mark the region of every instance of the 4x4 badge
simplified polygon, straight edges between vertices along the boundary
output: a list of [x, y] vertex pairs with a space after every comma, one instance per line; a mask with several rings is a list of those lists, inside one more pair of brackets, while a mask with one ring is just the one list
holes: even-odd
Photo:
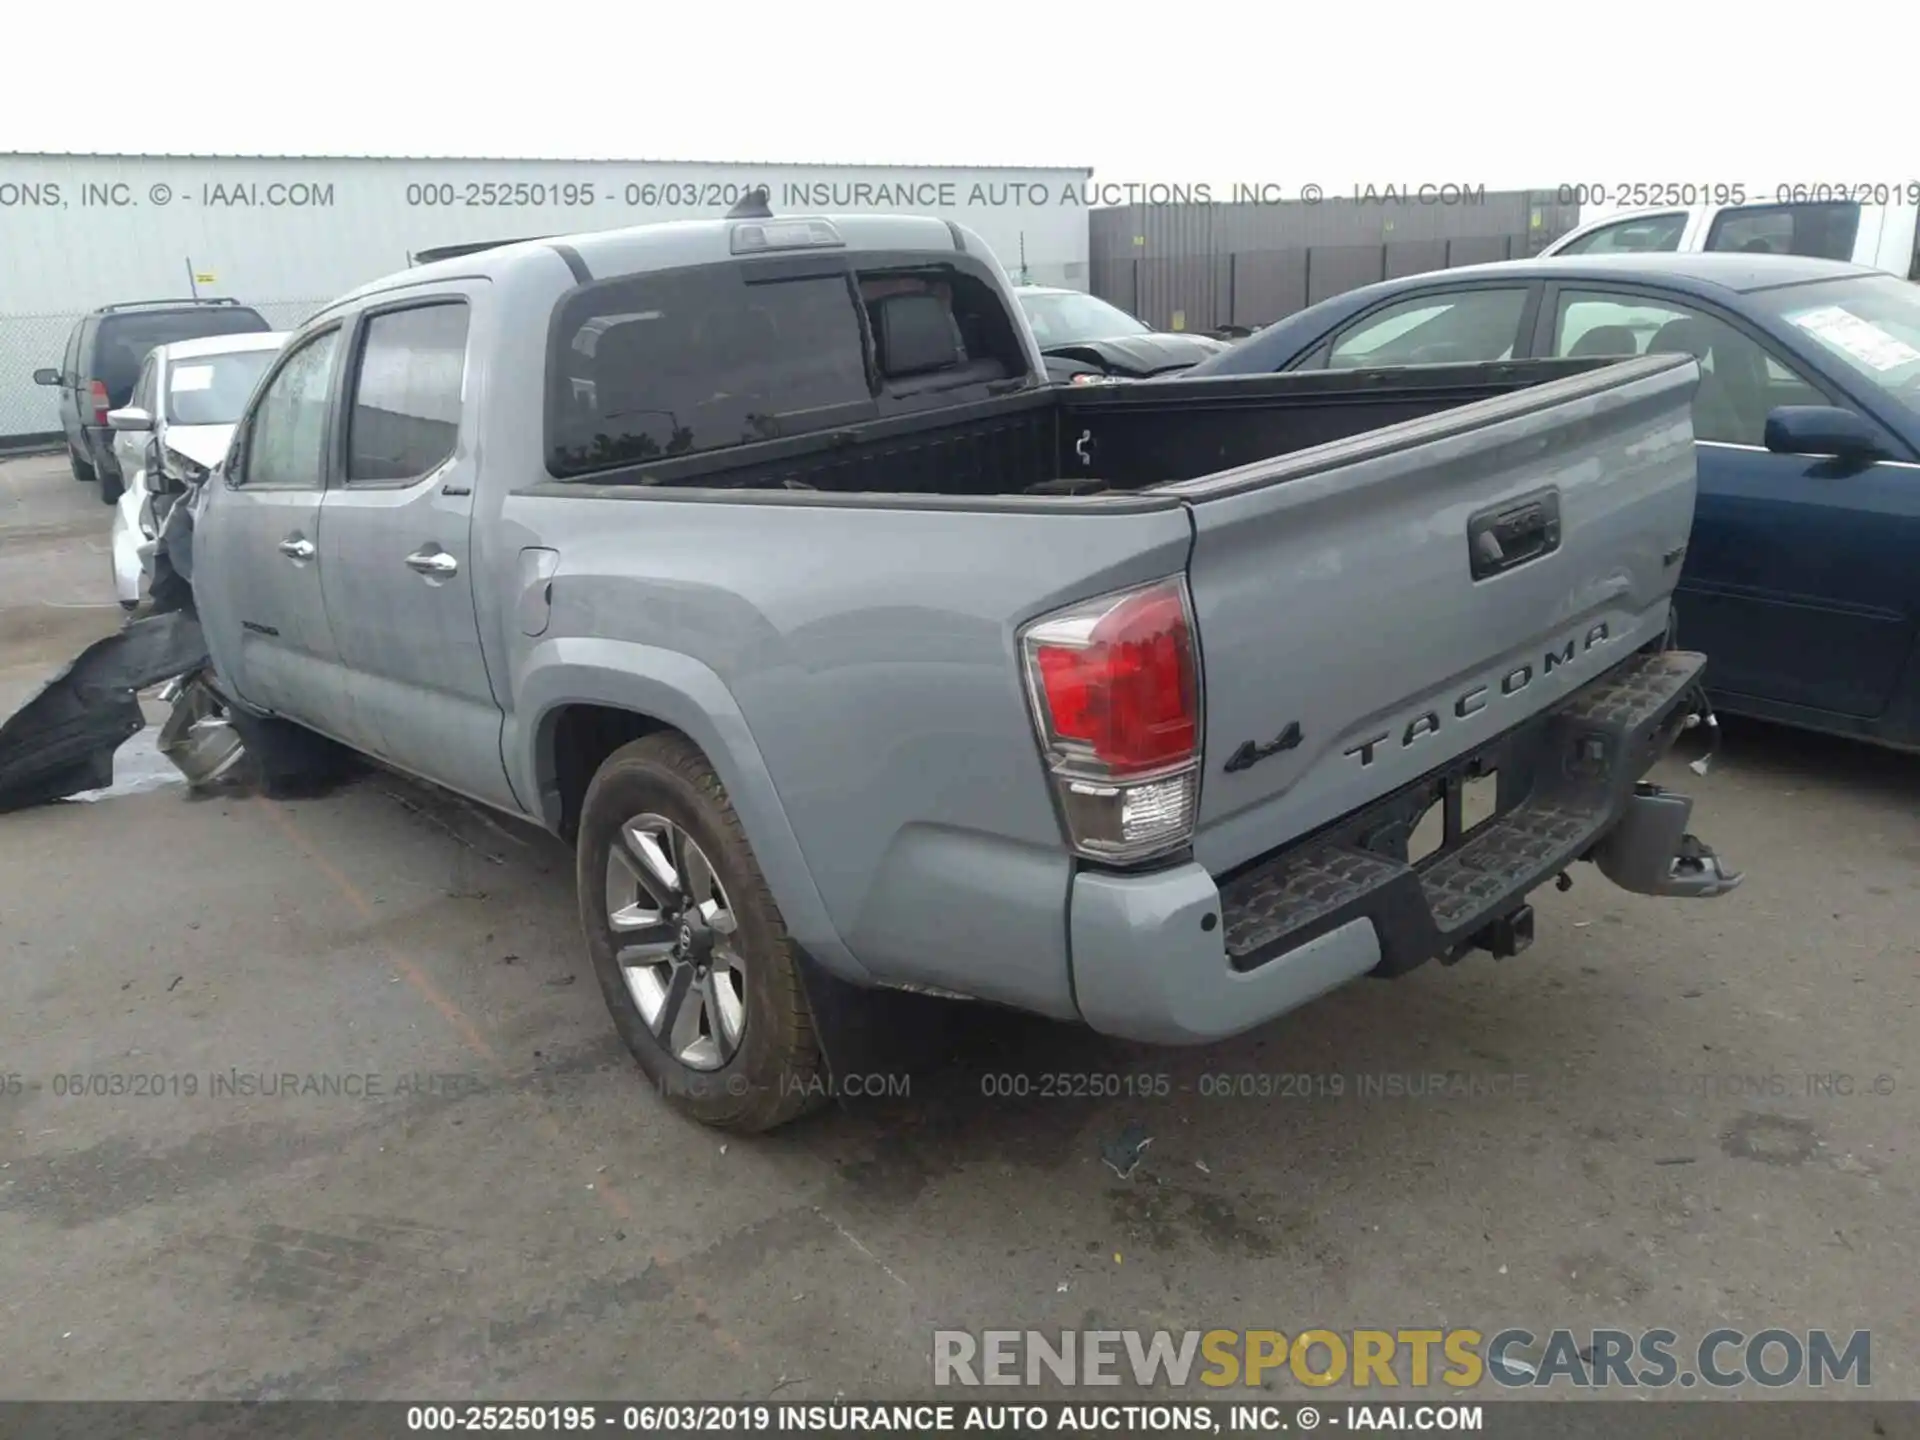
[[1227, 773], [1234, 773], [1248, 769], [1262, 760], [1274, 754], [1294, 748], [1302, 742], [1303, 736], [1299, 722], [1291, 722], [1282, 732], [1271, 741], [1264, 744], [1248, 741], [1239, 746], [1226, 762], [1224, 768]]

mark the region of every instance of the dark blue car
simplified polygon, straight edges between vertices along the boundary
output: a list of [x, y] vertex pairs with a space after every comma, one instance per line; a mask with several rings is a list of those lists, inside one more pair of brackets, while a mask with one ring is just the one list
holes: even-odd
[[1336, 296], [1275, 324], [1185, 372], [1187, 376], [1680, 352], [1696, 356], [1702, 372], [1694, 409], [1699, 485], [1695, 521], [1676, 600], [1682, 643], [1709, 656], [1708, 682], [1722, 710], [1909, 748], [1920, 743], [1920, 285], [1851, 264], [1787, 256], [1720, 254], [1639, 254], [1517, 261], [1415, 275]]

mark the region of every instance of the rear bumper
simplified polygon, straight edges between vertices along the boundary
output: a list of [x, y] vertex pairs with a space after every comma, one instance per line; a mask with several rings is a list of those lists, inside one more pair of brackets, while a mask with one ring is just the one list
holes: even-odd
[[[1511, 954], [1531, 937], [1526, 895], [1580, 859], [1592, 860], [1617, 885], [1643, 894], [1710, 896], [1741, 882], [1685, 830], [1692, 802], [1641, 781], [1684, 727], [1705, 658], [1684, 651], [1633, 656], [1544, 713], [1399, 792], [1218, 880], [1192, 863], [1142, 876], [1083, 871], [1074, 880], [1071, 927], [1075, 995], [1084, 1020], [1101, 1033], [1160, 1043], [1200, 1043], [1248, 1030], [1361, 975], [1394, 976], [1436, 957], [1450, 963], [1477, 946]], [[1461, 834], [1460, 791], [1467, 780], [1496, 770], [1499, 792], [1494, 817]], [[1405, 861], [1407, 839], [1421, 816], [1437, 803], [1448, 813], [1447, 844], [1416, 864]]]

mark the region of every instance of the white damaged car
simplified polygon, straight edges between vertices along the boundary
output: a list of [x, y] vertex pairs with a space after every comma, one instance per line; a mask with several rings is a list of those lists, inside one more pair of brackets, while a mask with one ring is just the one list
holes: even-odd
[[110, 545], [116, 595], [124, 608], [137, 606], [151, 571], [151, 555], [168, 507], [193, 483], [222, 463], [237, 420], [256, 384], [287, 337], [286, 332], [257, 332], [196, 338], [157, 346], [146, 355], [127, 406], [109, 412], [116, 458], [127, 483], [117, 502]]

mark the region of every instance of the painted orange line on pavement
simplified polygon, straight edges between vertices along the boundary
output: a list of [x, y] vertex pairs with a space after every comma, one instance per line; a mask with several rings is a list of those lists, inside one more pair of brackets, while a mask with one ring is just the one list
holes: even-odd
[[[406, 956], [394, 952], [390, 957], [406, 979], [449, 1023], [472, 1050], [497, 1065], [497, 1056], [465, 1014]], [[276, 824], [316, 868], [327, 877], [368, 923], [378, 919], [373, 906], [350, 880], [305, 839], [282, 805], [270, 799], [255, 797]]]
[[[378, 917], [374, 908], [354, 883], [307, 840], [283, 805], [264, 796], [254, 796], [256, 802], [315, 869], [327, 878], [367, 923], [374, 923]], [[395, 951], [390, 957], [408, 983], [438, 1011], [469, 1048], [500, 1069], [499, 1058], [461, 1008], [435, 986], [422, 969]], [[708, 1326], [715, 1339], [736, 1357], [744, 1357], [744, 1346], [718, 1322], [706, 1301], [671, 1273], [672, 1261], [657, 1251], [650, 1251], [648, 1258], [663, 1274], [670, 1288], [687, 1301], [698, 1318]], [[630, 1202], [610, 1184], [602, 1182], [589, 1188], [617, 1218], [630, 1223], [636, 1214]], [[549, 1113], [539, 1111], [535, 1117], [551, 1139], [566, 1147], [568, 1138]]]

